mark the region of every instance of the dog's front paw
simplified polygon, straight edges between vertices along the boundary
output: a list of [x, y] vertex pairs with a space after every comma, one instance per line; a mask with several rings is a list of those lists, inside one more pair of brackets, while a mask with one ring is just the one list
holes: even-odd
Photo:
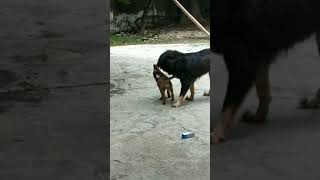
[[306, 98], [302, 98], [299, 103], [299, 107], [302, 109], [311, 109], [318, 108], [319, 106], [319, 100], [315, 98], [311, 99]]
[[241, 118], [241, 121], [244, 122], [252, 124], [262, 124], [268, 121], [266, 120], [268, 119], [259, 117], [256, 116], [258, 115], [254, 114], [248, 110], [246, 110], [243, 114]]
[[225, 142], [227, 140], [224, 135], [220, 134], [220, 135], [214, 132], [210, 133], [210, 144], [219, 144]]
[[192, 96], [188, 96], [187, 98], [186, 96], [186, 100], [191, 101], [193, 101], [193, 97]]
[[203, 96], [210, 96], [210, 91], [208, 92], [204, 92]]
[[176, 102], [176, 103], [171, 106], [173, 107], [177, 107], [181, 106], [180, 102]]

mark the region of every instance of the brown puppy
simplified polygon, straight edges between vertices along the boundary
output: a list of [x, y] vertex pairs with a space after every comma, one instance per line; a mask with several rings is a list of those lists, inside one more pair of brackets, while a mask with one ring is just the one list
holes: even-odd
[[171, 101], [174, 101], [174, 97], [173, 88], [172, 84], [170, 80], [174, 78], [174, 77], [169, 78], [161, 72], [157, 65], [154, 64], [153, 67], [154, 68], [153, 73], [154, 78], [157, 83], [158, 86], [161, 94], [161, 96], [160, 100], [162, 100], [162, 104], [166, 104], [166, 99], [165, 92], [167, 89], [167, 95], [169, 99], [171, 96]]

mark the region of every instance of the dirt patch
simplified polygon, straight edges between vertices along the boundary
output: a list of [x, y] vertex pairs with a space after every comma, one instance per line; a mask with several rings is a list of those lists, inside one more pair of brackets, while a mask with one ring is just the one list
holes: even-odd
[[32, 103], [37, 104], [48, 98], [50, 91], [49, 89], [39, 85], [33, 85], [30, 83], [23, 81], [24, 82], [20, 82], [16, 85], [15, 85], [14, 89], [2, 90], [1, 88], [0, 93], [0, 114], [7, 112], [10, 109], [14, 107], [15, 103], [15, 102], [19, 102]]
[[[149, 44], [172, 43], [201, 43], [208, 42], [209, 44], [210, 38], [206, 34], [195, 27], [171, 27], [173, 28], [167, 27], [169, 28], [156, 29], [152, 30], [148, 30], [143, 34], [129, 34], [125, 33], [115, 34], [111, 36], [110, 43], [111, 46], [125, 45], [134, 44]], [[206, 29], [210, 29], [209, 27], [205, 27]]]
[[[36, 32], [28, 34], [28, 37], [32, 38], [41, 39], [54, 39], [63, 38], [64, 36], [63, 34], [47, 30], [41, 30], [40, 32]], [[45, 24], [42, 22], [36, 22], [36, 24], [40, 26], [44, 26]]]
[[119, 87], [112, 83], [110, 83], [110, 97], [111, 97], [116, 94], [120, 94], [121, 95], [125, 93], [125, 89]]
[[0, 101], [14, 101], [23, 102], [40, 103], [46, 97], [47, 97], [49, 91], [44, 89], [39, 89], [35, 90], [17, 90], [4, 92], [0, 92]]
[[[185, 28], [179, 27], [181, 28], [172, 28], [161, 30], [158, 33], [157, 31], [157, 36], [159, 40], [166, 41], [185, 40], [210, 40], [210, 38], [203, 32], [196, 28]], [[209, 29], [207, 26], [206, 29]], [[152, 31], [151, 32], [152, 34]]]
[[60, 38], [64, 37], [63, 34], [61, 34], [59, 33], [46, 30], [44, 30], [40, 33], [42, 33], [42, 37], [49, 39], [52, 38]]
[[39, 103], [48, 97], [49, 93], [50, 93], [49, 89], [44, 86], [39, 85], [35, 85], [27, 80], [31, 78], [28, 75], [25, 80], [24, 80], [14, 72], [7, 70], [0, 70], [0, 113], [3, 113], [14, 107], [14, 102], [22, 102], [35, 103]]
[[48, 61], [48, 54], [46, 53], [35, 53], [37, 54], [29, 55], [15, 55], [10, 58], [14, 59], [17, 62], [21, 63], [25, 63], [29, 64], [30, 63], [41, 62], [43, 63]]
[[50, 91], [48, 88], [38, 85], [34, 85], [28, 82], [24, 81], [20, 82], [19, 82], [15, 88], [16, 89], [5, 90], [1, 91], [0, 94], [0, 102], [15, 101], [22, 102], [39, 103], [49, 96]]

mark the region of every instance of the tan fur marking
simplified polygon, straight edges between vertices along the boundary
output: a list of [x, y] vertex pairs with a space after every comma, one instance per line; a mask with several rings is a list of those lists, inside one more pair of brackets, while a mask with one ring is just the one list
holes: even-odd
[[182, 105], [183, 101], [183, 96], [180, 96], [178, 100], [173, 106], [174, 107], [178, 107]]
[[195, 92], [194, 84], [193, 82], [190, 86], [190, 90], [191, 94], [189, 97], [185, 98], [190, 101], [193, 101]]
[[226, 128], [230, 127], [232, 125], [234, 116], [234, 109], [233, 107], [229, 107], [222, 113], [222, 117], [220, 120], [219, 119], [215, 125], [213, 130], [211, 130], [210, 135], [211, 139], [211, 143], [215, 143], [213, 144], [219, 143], [222, 141], [226, 140], [224, 132]]
[[259, 105], [254, 120], [263, 121], [266, 119], [269, 109], [269, 105], [271, 101], [271, 92], [270, 87], [269, 72], [269, 68], [266, 64], [266, 66], [262, 66], [262, 67], [258, 69], [256, 80], [256, 89], [259, 100]]

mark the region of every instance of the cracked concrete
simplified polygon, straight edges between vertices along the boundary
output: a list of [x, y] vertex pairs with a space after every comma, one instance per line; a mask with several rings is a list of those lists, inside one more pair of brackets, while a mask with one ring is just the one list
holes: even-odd
[[[0, 24], [2, 28], [0, 34], [1, 41], [0, 48], [1, 65], [0, 70], [0, 179], [5, 180], [45, 179], [50, 180], [56, 179], [67, 180], [98, 180], [107, 178], [107, 155], [105, 122], [107, 114], [105, 97], [107, 93], [106, 88], [107, 84], [106, 79], [106, 61], [102, 58], [106, 56], [105, 39], [106, 30], [102, 23], [105, 12], [105, 6], [103, 1], [96, 2], [83, 0], [57, 1], [45, 1], [31, 0], [27, 3], [17, 0], [2, 0], [0, 4]], [[95, 27], [88, 30], [88, 26]], [[76, 12], [81, 14], [72, 14]]]
[[[142, 179], [176, 180], [183, 179], [192, 180], [197, 179], [202, 180], [209, 179], [210, 175], [210, 163], [209, 158], [210, 154], [209, 145], [209, 111], [210, 101], [209, 97], [202, 96], [204, 91], [209, 90], [210, 83], [208, 74], [199, 79], [195, 84], [195, 98], [193, 102], [185, 101], [181, 107], [177, 108], [170, 107], [173, 103], [167, 98], [167, 105], [162, 105], [160, 99], [160, 93], [152, 75], [153, 67], [161, 53], [168, 49], [175, 49], [184, 52], [193, 52], [209, 47], [209, 44], [171, 44], [169, 45], [139, 45], [131, 46], [111, 47], [110, 62], [111, 69], [110, 76], [111, 97], [110, 101], [111, 149], [111, 176], [112, 180], [121, 179], [127, 180]], [[180, 91], [180, 83], [178, 79], [172, 79], [176, 101]], [[188, 130], [195, 133], [195, 137], [190, 139], [182, 140], [181, 133]]]

